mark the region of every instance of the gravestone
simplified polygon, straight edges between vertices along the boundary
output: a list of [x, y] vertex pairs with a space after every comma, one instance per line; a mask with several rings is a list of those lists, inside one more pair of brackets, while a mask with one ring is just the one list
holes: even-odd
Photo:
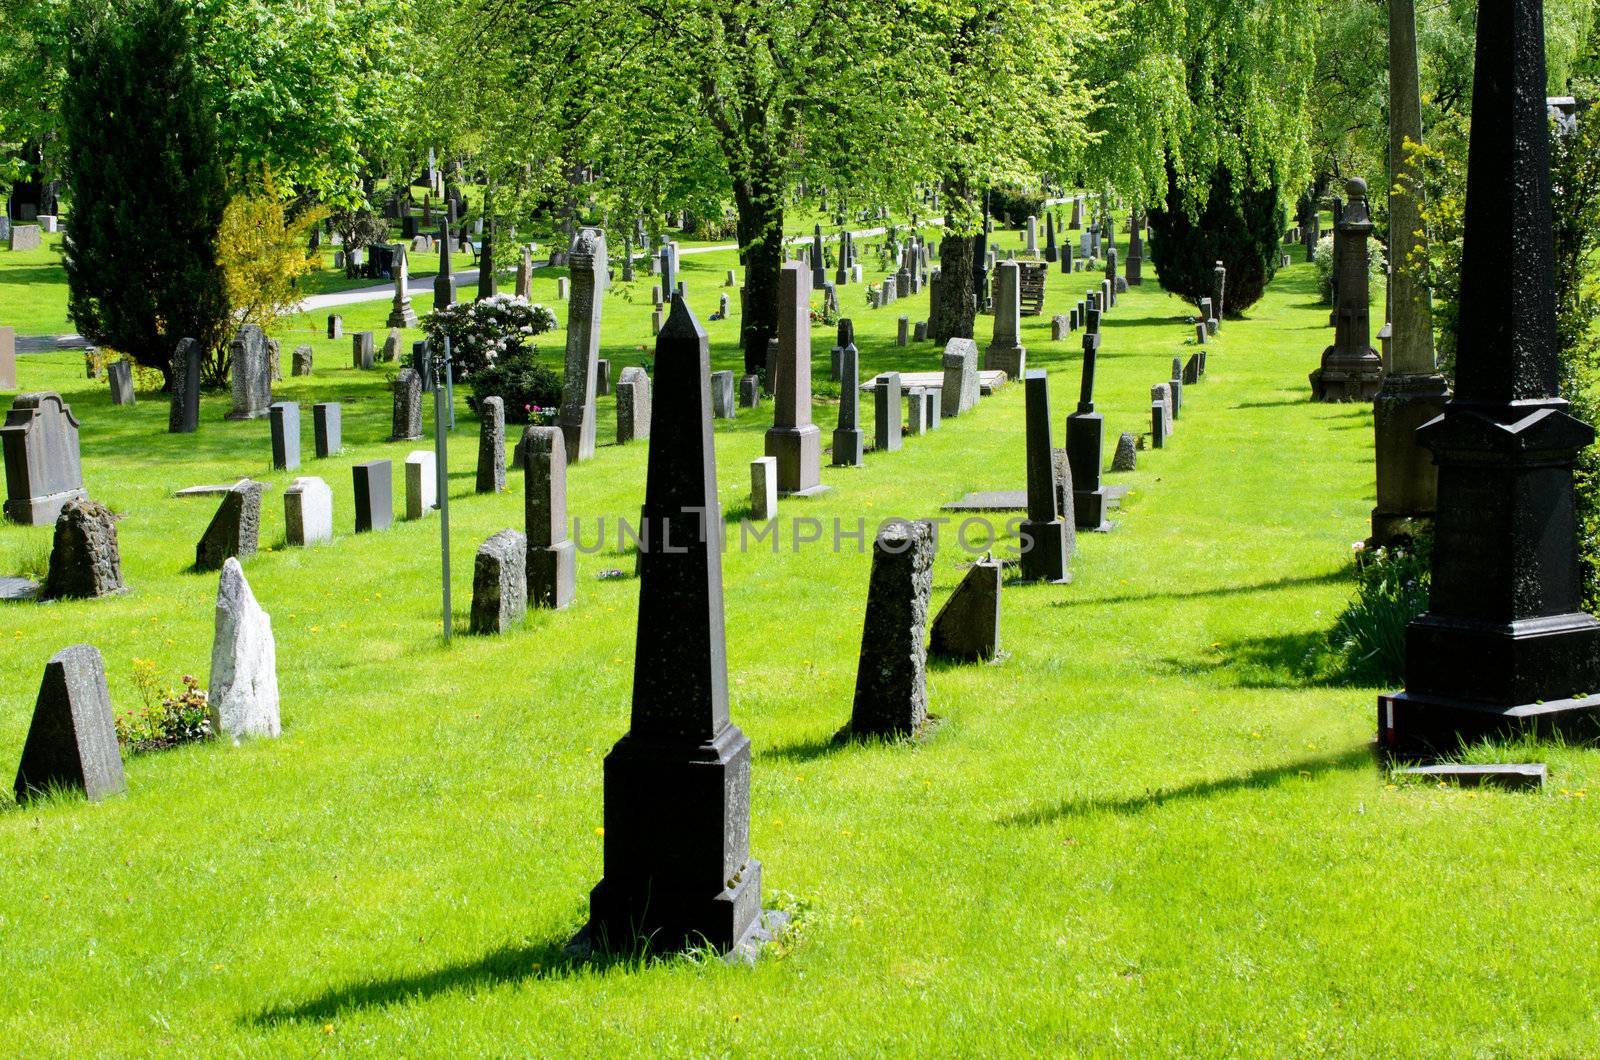
[[328, 314], [326, 333], [328, 339], [337, 339], [342, 337], [342, 317], [338, 314]]
[[391, 269], [394, 287], [391, 309], [385, 325], [392, 329], [418, 327], [418, 320], [409, 293], [409, 277], [408, 254], [404, 244], [396, 244], [392, 247], [393, 255]]
[[242, 479], [223, 495], [223, 500], [197, 545], [194, 569], [201, 572], [220, 569], [228, 558], [248, 558], [256, 555], [259, 537], [261, 497], [266, 487], [265, 483]]
[[258, 325], [244, 324], [230, 344], [233, 408], [225, 418], [231, 420], [246, 420], [266, 416], [272, 401], [271, 384], [271, 367], [266, 336]]
[[994, 310], [993, 338], [985, 353], [984, 369], [992, 371], [1004, 371], [1009, 379], [1021, 378], [1025, 367], [1026, 352], [1020, 341], [1021, 304], [1020, 299], [1020, 267], [1014, 262], [999, 263]]
[[134, 387], [132, 361], [120, 359], [108, 364], [108, 375], [113, 405], [121, 406], [133, 406], [136, 402]]
[[300, 429], [299, 406], [297, 402], [277, 402], [270, 406], [270, 426], [272, 453], [272, 464], [275, 470], [292, 470], [300, 467]]
[[1124, 278], [1126, 285], [1130, 287], [1142, 285], [1142, 265], [1144, 258], [1144, 252], [1142, 236], [1143, 219], [1140, 214], [1135, 213], [1131, 221], [1129, 235], [1129, 249], [1124, 270]]
[[1046, 212], [1046, 240], [1043, 255], [1043, 259], [1048, 262], [1054, 262], [1058, 260], [1059, 254], [1053, 213]]
[[280, 733], [280, 706], [276, 667], [275, 641], [269, 616], [259, 605], [236, 558], [229, 558], [222, 567], [215, 611], [215, 629], [207, 701], [214, 733], [237, 744], [243, 737], [277, 737]]
[[1121, 432], [1113, 458], [1111, 468], [1112, 472], [1130, 472], [1136, 470], [1137, 464], [1137, 443], [1135, 435], [1130, 432]]
[[875, 406], [875, 452], [887, 452], [899, 450], [902, 446], [901, 428], [902, 424], [900, 408], [901, 396], [901, 380], [898, 372], [887, 372], [877, 376], [874, 390]]
[[810, 299], [810, 279], [801, 264], [791, 262], [780, 271], [778, 282], [778, 342], [773, 425], [764, 436], [765, 454], [777, 460], [778, 489], [781, 496], [811, 496], [826, 491], [820, 480], [821, 429], [812, 422]]
[[874, 541], [868, 595], [849, 734], [856, 739], [878, 737], [892, 739], [920, 734], [927, 724], [925, 633], [931, 594], [935, 545], [932, 525], [925, 522], [891, 521], [883, 526]]
[[568, 606], [575, 596], [576, 565], [574, 544], [568, 537], [566, 494], [567, 463], [564, 436], [558, 428], [530, 426], [526, 429], [518, 445], [520, 460], [525, 469], [526, 581], [528, 602], [531, 606], [558, 609]]
[[1350, 200], [1335, 232], [1338, 283], [1335, 306], [1335, 342], [1323, 352], [1321, 366], [1310, 375], [1313, 399], [1322, 402], [1369, 401], [1379, 393], [1384, 370], [1381, 356], [1371, 345], [1368, 240], [1375, 228], [1368, 210], [1365, 181], [1352, 177], [1346, 185]]
[[312, 372], [314, 351], [312, 346], [308, 344], [299, 344], [294, 350], [292, 356], [292, 376], [311, 376]]
[[456, 303], [458, 296], [458, 289], [454, 279], [451, 252], [450, 218], [446, 216], [441, 222], [440, 237], [438, 241], [439, 253], [438, 267], [433, 284], [434, 299], [433, 306], [436, 313], [445, 310]]
[[906, 418], [904, 422], [906, 432], [913, 436], [919, 436], [926, 433], [928, 429], [926, 410], [926, 399], [924, 387], [910, 386], [903, 389], [906, 402]]
[[[995, 658], [999, 650], [1000, 615], [1002, 564], [997, 560], [986, 556], [972, 565], [954, 592], [937, 613], [932, 625], [928, 654], [937, 657], [974, 660], [989, 660]], [[1047, 230], [1053, 236], [1053, 228]]]
[[51, 392], [21, 394], [15, 399], [0, 430], [0, 443], [3, 447], [7, 483], [6, 518], [22, 525], [37, 526], [52, 525], [68, 501], [88, 498], [83, 486], [77, 420], [59, 395]]
[[1111, 530], [1113, 525], [1107, 518], [1109, 497], [1101, 481], [1103, 461], [1103, 416], [1096, 411], [1093, 398], [1096, 367], [1100, 339], [1097, 315], [1091, 310], [1089, 329], [1083, 337], [1083, 359], [1079, 401], [1076, 411], [1068, 417], [1066, 440], [1074, 491], [1074, 514], [1076, 527], [1103, 532]]
[[711, 390], [713, 414], [714, 418], [733, 419], [736, 415], [733, 373], [730, 369], [711, 373]]
[[429, 511], [438, 508], [436, 456], [432, 450], [414, 450], [407, 455], [404, 465], [406, 500], [406, 519], [413, 520], [424, 518]]
[[980, 394], [977, 362], [978, 349], [974, 340], [965, 338], [952, 338], [946, 344], [942, 360], [944, 374], [941, 395], [941, 412], [944, 417], [956, 417], [976, 407]]
[[901, 347], [908, 346], [910, 339], [910, 326], [909, 317], [902, 315], [897, 319], [897, 335], [896, 344]]
[[374, 366], [374, 337], [371, 331], [352, 333], [352, 345], [353, 367], [359, 370], [371, 370]]
[[524, 243], [520, 250], [515, 282], [514, 296], [527, 300], [531, 300], [532, 247]]
[[76, 789], [92, 802], [123, 792], [126, 787], [103, 659], [94, 646], [82, 643], [58, 651], [47, 663], [14, 783], [15, 797], [21, 805], [57, 789]]
[[936, 387], [924, 387], [924, 414], [926, 429], [930, 431], [938, 429], [942, 420], [942, 410], [940, 389]]
[[616, 438], [618, 445], [650, 437], [652, 407], [649, 377], [640, 366], [630, 366], [623, 369], [616, 388], [617, 393], [616, 404], [617, 426]]
[[0, 326], [0, 390], [17, 390], [15, 328], [10, 326]]
[[1020, 526], [1021, 536], [1031, 542], [1021, 551], [1021, 574], [1023, 580], [1065, 584], [1071, 581], [1069, 566], [1074, 542], [1068, 526], [1060, 518], [1056, 471], [1051, 441], [1047, 372], [1031, 369], [1025, 378], [1027, 518]]
[[122, 575], [115, 517], [109, 509], [93, 500], [67, 501], [56, 521], [47, 575], [39, 593], [39, 599], [94, 598], [119, 593], [125, 588]]
[[1169, 383], [1162, 383], [1151, 388], [1151, 398], [1153, 402], [1158, 402], [1162, 405], [1163, 419], [1163, 435], [1171, 435], [1173, 431], [1173, 420], [1174, 416], [1172, 394]]
[[506, 485], [505, 427], [504, 400], [497, 396], [487, 396], [479, 401], [480, 430], [475, 487], [477, 493], [498, 493], [504, 490]]
[[332, 495], [329, 485], [319, 477], [296, 477], [284, 494], [286, 538], [289, 545], [300, 547], [331, 541], [333, 534]]
[[635, 939], [649, 939], [651, 952], [670, 952], [695, 943], [725, 952], [743, 946], [748, 935], [761, 927], [761, 865], [749, 855], [750, 742], [729, 718], [720, 547], [720, 517], [709, 401], [710, 358], [705, 332], [680, 297], [658, 339], [655, 361], [665, 415], [651, 443], [643, 514], [650, 545], [642, 550], [631, 726], [605, 759], [604, 878], [591, 894], [590, 941], [630, 949]]
[[340, 404], [335, 402], [313, 404], [314, 443], [316, 458], [324, 459], [342, 450], [342, 409]]
[[479, 546], [475, 556], [470, 628], [473, 634], [492, 635], [510, 632], [523, 622], [527, 604], [527, 584], [526, 577], [527, 543], [525, 536], [513, 529], [505, 529], [494, 534]]
[[417, 440], [423, 438], [422, 423], [422, 395], [421, 378], [415, 370], [409, 367], [402, 367], [392, 383], [393, 397], [392, 432], [387, 441]]
[[859, 354], [853, 343], [840, 351], [840, 400], [838, 424], [832, 436], [832, 466], [860, 467], [864, 462], [864, 434], [860, 425]]
[[9, 249], [13, 251], [22, 251], [39, 249], [42, 242], [40, 225], [12, 224], [9, 239]]
[[184, 338], [178, 342], [173, 355], [173, 372], [168, 427], [169, 433], [191, 433], [197, 430], [199, 421], [199, 403], [201, 384], [201, 351], [199, 343], [191, 338]]
[[1212, 311], [1211, 319], [1215, 321], [1214, 330], [1219, 328], [1225, 312], [1226, 268], [1222, 260], [1217, 260], [1213, 269], [1212, 300]]
[[1172, 413], [1174, 421], [1180, 416], [1183, 398], [1183, 388], [1181, 362], [1179, 358], [1173, 357], [1171, 377], [1167, 384], [1172, 404]]
[[384, 363], [394, 363], [399, 360], [403, 337], [401, 331], [396, 328], [391, 328], [381, 349], [379, 360]]
[[355, 533], [382, 531], [391, 527], [393, 520], [392, 463], [387, 459], [353, 465], [352, 470], [354, 489]]
[[612, 387], [610, 375], [610, 362], [606, 359], [596, 359], [596, 396], [609, 396], [612, 392]]
[[1167, 405], [1160, 400], [1152, 402], [1151, 407], [1152, 421], [1151, 446], [1154, 450], [1164, 448], [1167, 431]]
[[751, 519], [758, 521], [767, 521], [777, 517], [778, 496], [777, 459], [769, 456], [755, 458], [751, 463]]
[[1185, 385], [1196, 385], [1200, 382], [1199, 354], [1191, 354], [1185, 363], [1182, 374], [1182, 380]]
[[740, 378], [739, 385], [739, 408], [754, 408], [759, 407], [761, 393], [760, 378], [754, 375], [747, 375]]

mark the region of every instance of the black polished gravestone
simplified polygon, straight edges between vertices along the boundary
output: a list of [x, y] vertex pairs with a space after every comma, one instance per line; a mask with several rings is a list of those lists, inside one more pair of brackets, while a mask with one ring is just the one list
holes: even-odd
[[355, 507], [355, 533], [389, 530], [393, 522], [392, 462], [387, 459], [353, 465], [352, 469]]
[[650, 437], [639, 570], [640, 588], [630, 729], [606, 756], [604, 770], [604, 877], [591, 893], [588, 943], [615, 950], [673, 951], [704, 944], [721, 951], [746, 948], [762, 931], [761, 864], [749, 855], [750, 741], [729, 717], [720, 538], [722, 517], [718, 500], [709, 387], [710, 362], [707, 335], [680, 295], [673, 295], [670, 314], [657, 338], [655, 384], [662, 410]]
[[201, 371], [201, 346], [194, 338], [182, 338], [174, 350], [172, 364], [172, 382], [168, 429], [170, 433], [191, 433], [197, 431], [199, 420], [199, 401], [202, 382]]
[[342, 450], [342, 411], [340, 403], [334, 402], [313, 404], [314, 450], [317, 458], [324, 459]]
[[1581, 738], [1600, 734], [1600, 621], [1581, 611], [1573, 475], [1576, 454], [1595, 440], [1595, 429], [1571, 416], [1559, 390], [1543, 16], [1541, 0], [1510, 0], [1480, 6], [1464, 226], [1455, 393], [1443, 413], [1418, 430], [1419, 442], [1432, 451], [1439, 470], [1429, 607], [1406, 630], [1406, 688], [1378, 700], [1379, 743], [1394, 754], [1452, 753], [1464, 742], [1519, 734], [1552, 733]]
[[1057, 495], [1055, 467], [1051, 439], [1047, 372], [1040, 370], [1028, 370], [1025, 379], [1027, 518], [1020, 526], [1022, 541], [1020, 561], [1022, 580], [1065, 584], [1071, 581], [1069, 566], [1076, 534], [1061, 518]]
[[1079, 528], [1108, 533], [1114, 526], [1105, 516], [1110, 506], [1107, 492], [1101, 481], [1103, 458], [1103, 416], [1096, 411], [1093, 399], [1097, 355], [1100, 338], [1097, 312], [1090, 310], [1090, 329], [1083, 337], [1084, 354], [1079, 401], [1076, 412], [1067, 417], [1066, 446], [1073, 479], [1075, 524]]
[[58, 651], [47, 664], [14, 784], [16, 798], [20, 804], [55, 790], [76, 789], [93, 801], [125, 791], [126, 785], [102, 656], [92, 645], [80, 644]]

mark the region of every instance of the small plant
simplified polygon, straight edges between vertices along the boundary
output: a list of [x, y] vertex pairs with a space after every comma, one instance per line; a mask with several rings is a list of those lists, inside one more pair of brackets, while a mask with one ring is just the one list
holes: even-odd
[[114, 716], [118, 743], [134, 754], [155, 751], [210, 738], [212, 734], [207, 694], [192, 675], [183, 675], [181, 690], [162, 690], [153, 661], [135, 658], [133, 662], [133, 679], [142, 699], [142, 706]]
[[[549, 308], [520, 297], [501, 294], [479, 301], [461, 302], [428, 314], [422, 322], [435, 357], [442, 357], [445, 338], [450, 339], [452, 362], [456, 379], [471, 378], [474, 373], [500, 362], [517, 359], [536, 350], [532, 342], [534, 336], [553, 330], [557, 325], [556, 315]], [[514, 407], [521, 408], [520, 400]]]
[[1430, 579], [1430, 541], [1419, 537], [1408, 547], [1357, 549], [1357, 594], [1355, 600], [1340, 614], [1330, 635], [1331, 646], [1342, 659], [1345, 675], [1352, 680], [1395, 686], [1404, 680], [1405, 632], [1410, 621], [1427, 610]]
[[523, 350], [494, 361], [476, 370], [471, 377], [473, 395], [469, 403], [477, 412], [484, 397], [497, 396], [502, 399], [507, 421], [514, 423], [545, 423], [551, 421], [531, 419], [535, 413], [546, 414], [560, 406], [564, 381], [554, 370], [536, 360], [533, 351]]

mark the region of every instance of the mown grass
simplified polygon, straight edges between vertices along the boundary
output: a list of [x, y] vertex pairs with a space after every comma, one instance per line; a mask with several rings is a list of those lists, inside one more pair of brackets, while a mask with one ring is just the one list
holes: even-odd
[[[637, 582], [595, 577], [632, 559], [615, 548], [580, 558], [578, 603], [507, 637], [439, 639], [437, 517], [354, 537], [349, 465], [410, 450], [390, 443], [386, 374], [351, 371], [348, 342], [321, 339], [322, 318], [287, 320], [278, 337], [316, 346], [317, 375], [283, 382], [279, 398], [344, 401], [347, 453], [303, 467], [334, 486], [338, 540], [310, 550], [281, 549], [283, 473], [270, 472], [267, 422], [224, 423], [225, 398], [207, 397], [199, 435], [164, 435], [165, 406], [151, 394], [124, 410], [66, 354], [23, 358], [22, 386], [60, 389], [81, 418], [88, 489], [117, 510], [129, 594], [110, 600], [0, 609], [0, 748], [20, 749], [44, 660], [65, 644], [88, 640], [106, 655], [114, 703], [133, 703], [132, 659], [152, 658], [169, 678], [208, 669], [215, 577], [186, 571], [214, 504], [171, 499], [173, 488], [249, 474], [269, 481], [262, 552], [245, 569], [277, 633], [285, 734], [275, 741], [193, 747], [129, 760], [126, 797], [0, 811], [4, 977], [0, 1040], [26, 1055], [187, 1053], [411, 1055], [617, 1053], [1090, 1053], [1583, 1054], [1599, 1048], [1589, 910], [1599, 897], [1590, 751], [1550, 747], [1551, 790], [1532, 797], [1391, 783], [1371, 757], [1375, 690], [1318, 684], [1301, 665], [1349, 596], [1349, 543], [1365, 536], [1373, 492], [1369, 409], [1309, 404], [1306, 376], [1329, 337], [1307, 265], [1294, 265], [1246, 320], [1227, 322], [1167, 450], [1143, 453], [1114, 533], [1080, 536], [1072, 586], [1007, 586], [1001, 665], [932, 667], [929, 699], [945, 724], [924, 745], [835, 747], [828, 739], [849, 716], [869, 559], [851, 548], [728, 554], [725, 575], [732, 712], [754, 741], [751, 835], [769, 901], [798, 911], [798, 932], [754, 970], [684, 959], [575, 966], [561, 955], [601, 874], [601, 759], [628, 723]], [[1023, 390], [1012, 385], [957, 421], [855, 471], [823, 470], [831, 493], [783, 506], [784, 517], [931, 517], [965, 490], [1022, 485]], [[1108, 431], [1147, 430], [1149, 390], [1189, 348], [1184, 306], [1147, 282], [1106, 319], [1097, 397]], [[464, 629], [474, 547], [492, 532], [522, 525], [520, 474], [504, 496], [471, 495], [476, 429], [459, 392], [460, 426], [451, 439], [455, 624]], [[570, 472], [569, 509], [587, 523], [638, 513], [647, 447], [614, 445], [614, 402], [601, 399], [599, 455]], [[867, 371], [935, 366], [934, 347], [895, 348], [895, 316], [924, 310], [924, 298], [872, 313], [847, 289]], [[771, 406], [717, 425], [723, 508], [741, 508]], [[648, 276], [606, 297], [605, 353], [618, 371], [648, 346]], [[1056, 436], [1077, 397], [1079, 342], [1050, 343], [1047, 316], [1024, 321], [1031, 364], [1051, 371]], [[732, 254], [685, 257], [691, 301], [704, 319]], [[0, 567], [12, 571], [36, 558], [49, 530], [0, 527]], [[965, 558], [947, 532], [935, 573], [935, 607], [955, 588]], [[716, 367], [736, 367], [737, 320], [708, 323]], [[382, 302], [345, 308], [345, 330], [382, 329]], [[1051, 272], [1054, 308], [1090, 282]], [[816, 378], [824, 378], [831, 329], [815, 328]], [[829, 387], [818, 384], [817, 422], [833, 428]], [[540, 275], [536, 297], [553, 300], [553, 274]]]

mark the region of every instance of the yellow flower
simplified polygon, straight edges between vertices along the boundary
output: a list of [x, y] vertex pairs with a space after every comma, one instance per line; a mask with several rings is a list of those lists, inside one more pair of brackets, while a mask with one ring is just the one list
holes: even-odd
[[594, 830], [596, 836], [603, 837], [605, 834], [605, 829], [602, 827], [596, 827]]

